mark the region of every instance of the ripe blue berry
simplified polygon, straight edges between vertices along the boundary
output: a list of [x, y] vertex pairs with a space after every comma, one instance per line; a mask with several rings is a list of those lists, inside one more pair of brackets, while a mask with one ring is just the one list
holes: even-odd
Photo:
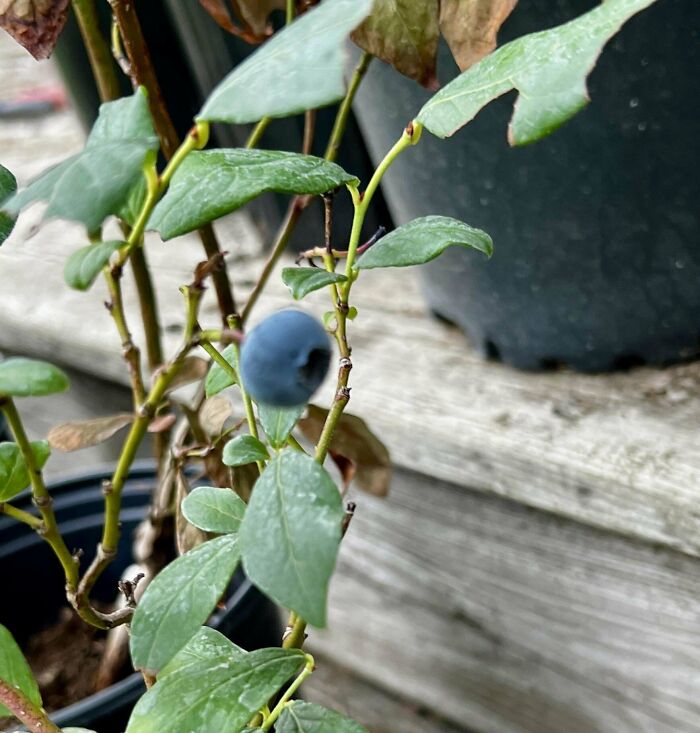
[[306, 404], [325, 378], [330, 363], [331, 349], [328, 335], [319, 321], [300, 310], [288, 309], [276, 313], [266, 318], [246, 336], [241, 347], [239, 368], [243, 383], [250, 396], [257, 402], [275, 407], [289, 407]]

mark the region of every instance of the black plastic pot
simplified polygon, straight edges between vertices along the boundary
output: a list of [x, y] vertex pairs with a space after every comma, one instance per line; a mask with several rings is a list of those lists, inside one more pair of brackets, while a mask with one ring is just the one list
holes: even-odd
[[[492, 261], [455, 247], [420, 271], [429, 305], [437, 313], [463, 327], [479, 350], [522, 368], [539, 368], [564, 363], [589, 372], [644, 363], [659, 364], [696, 357], [700, 351], [700, 257], [699, 180], [697, 172], [700, 99], [696, 93], [696, 70], [700, 62], [696, 4], [682, 0], [664, 0], [633, 17], [605, 49], [590, 79], [591, 105], [552, 136], [530, 147], [509, 149], [505, 133], [515, 97], [512, 93], [490, 105], [451, 139], [441, 142], [426, 132], [418, 146], [402, 156], [384, 179], [384, 194], [397, 224], [425, 214], [448, 214], [490, 232], [496, 249]], [[355, 110], [375, 161], [382, 157], [429, 94], [385, 65], [374, 62], [359, 93]], [[599, 0], [533, 0], [519, 3], [500, 35], [501, 42], [569, 20], [597, 5]], [[442, 48], [439, 77], [444, 84], [457, 73], [456, 66]]]
[[[24, 644], [33, 634], [55, 622], [65, 601], [61, 569], [47, 544], [24, 526], [2, 515], [0, 519], [0, 574], [5, 589], [13, 600], [0, 605], [0, 622], [11, 630], [20, 645]], [[276, 607], [239, 572], [231, 583], [225, 609], [215, 613], [209, 623], [246, 650], [277, 645], [282, 636]], [[59, 525], [69, 548], [84, 548], [84, 563], [88, 563], [100, 537], [102, 522], [101, 482], [111, 474], [107, 471], [89, 473], [53, 484], [50, 488]], [[59, 726], [80, 726], [106, 733], [117, 733], [123, 731], [133, 705], [145, 689], [141, 675], [135, 673], [108, 688], [50, 715]], [[125, 568], [131, 564], [132, 532], [145, 515], [154, 481], [153, 467], [142, 464], [133, 470], [124, 488], [122, 517], [122, 536], [117, 557], [95, 587], [94, 598], [108, 602], [114, 600], [116, 584]], [[32, 505], [27, 495], [14, 504], [27, 509]]]

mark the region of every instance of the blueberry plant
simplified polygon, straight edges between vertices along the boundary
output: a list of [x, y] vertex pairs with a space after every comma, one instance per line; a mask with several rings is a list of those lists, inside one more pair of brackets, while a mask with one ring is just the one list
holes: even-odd
[[[46, 395], [69, 388], [65, 374], [55, 365], [17, 357], [0, 363], [0, 408], [15, 439], [0, 444], [0, 511], [39, 533], [52, 549], [64, 572], [67, 601], [85, 622], [104, 630], [128, 623], [132, 665], [143, 674], [148, 688], [133, 710], [126, 733], [233, 733], [274, 730], [278, 733], [361, 733], [365, 728], [333, 711], [294, 697], [315, 666], [304, 648], [307, 626], [325, 627], [328, 586], [351, 513], [325, 464], [331, 454], [349, 480], [376, 438], [359, 419], [344, 413], [350, 394], [353, 293], [373, 268], [419, 265], [439, 256], [448, 246], [463, 246], [491, 256], [492, 244], [487, 233], [437, 213], [364, 240], [364, 219], [387, 169], [427, 133], [446, 138], [467, 124], [490, 101], [514, 89], [518, 94], [508, 134], [512, 145], [531, 143], [555, 130], [587, 103], [586, 77], [605, 43], [627, 19], [654, 0], [609, 0], [567, 24], [518, 39], [475, 62], [516, 0], [404, 2], [381, 0], [324, 0], [320, 2], [238, 2], [238, 26], [222, 0], [202, 2], [222, 26], [262, 46], [224, 78], [204, 103], [183, 142], [176, 139], [131, 2], [112, 1], [115, 51], [134, 80], [134, 94], [119, 99], [110, 51], [97, 29], [92, 2], [73, 0], [104, 102], [83, 150], [18, 191], [12, 174], [0, 166], [0, 243], [8, 237], [18, 212], [36, 201], [46, 202], [45, 215], [83, 223], [88, 239], [64, 264], [67, 285], [85, 291], [103, 278], [108, 309], [121, 340], [133, 394], [133, 413], [58, 426], [46, 440], [29, 442], [16, 403], [24, 397]], [[137, 451], [149, 430], [155, 431], [160, 469], [157, 496], [190, 534], [178, 532], [180, 555], [152, 577], [138, 602], [130, 591], [124, 606], [110, 613], [95, 607], [90, 593], [117, 550], [122, 492]], [[465, 70], [416, 111], [365, 185], [334, 162], [353, 98], [374, 54], [428, 86], [435, 86], [434, 62], [441, 31]], [[120, 456], [104, 491], [104, 531], [91, 563], [86, 568], [64, 542], [41, 471], [53, 448], [73, 451], [128, 428]], [[238, 308], [212, 222], [268, 191], [293, 195], [289, 211], [258, 281], [244, 307]], [[143, 245], [146, 230], [157, 232], [164, 241], [197, 230], [206, 255], [182, 290], [185, 317], [180, 346], [169, 356], [163, 355], [153, 282]], [[279, 647], [246, 652], [206, 624], [240, 563], [253, 584], [290, 613]], [[247, 333], [247, 320], [283, 252], [301, 212], [315, 195], [324, 197], [326, 241], [304, 252], [299, 266], [283, 268], [281, 277], [296, 301], [321, 288], [329, 292], [329, 311], [320, 319], [294, 307], [275, 313]], [[43, 709], [37, 685], [9, 631], [0, 626], [0, 712], [16, 716], [33, 733], [58, 731]], [[338, 103], [336, 120], [323, 158], [295, 152], [262, 150], [256, 147], [271, 120], [304, 112], [309, 139], [315, 109]], [[0, 18], [36, 55], [44, 55], [61, 23], [65, 3], [39, 3], [46, 25], [29, 33], [9, 9]], [[121, 279], [126, 267], [133, 269], [141, 301], [147, 351], [145, 360], [134, 343], [123, 302]], [[208, 148], [211, 123], [255, 124], [246, 148]], [[331, 242], [333, 195], [351, 198], [355, 216], [339, 247]], [[335, 351], [338, 363], [330, 410], [307, 404], [325, 378]], [[199, 325], [202, 295], [211, 282], [222, 315], [218, 325]], [[350, 35], [366, 51], [345, 86], [344, 50]], [[200, 382], [195, 408], [178, 406], [171, 390], [193, 379]], [[200, 462], [212, 485], [189, 489], [187, 465]], [[286, 9], [286, 26], [272, 35], [266, 16], [275, 8]], [[37, 512], [22, 510], [12, 500], [29, 485]], [[102, 229], [112, 216], [119, 220], [123, 237], [105, 240]], [[229, 393], [237, 392], [245, 418], [232, 425]]]

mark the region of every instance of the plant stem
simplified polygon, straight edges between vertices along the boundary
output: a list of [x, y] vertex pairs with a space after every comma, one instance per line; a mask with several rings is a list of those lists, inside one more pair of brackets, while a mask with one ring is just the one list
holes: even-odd
[[313, 673], [315, 665], [314, 659], [310, 654], [306, 654], [306, 664], [303, 670], [289, 687], [261, 726], [261, 731], [269, 731], [277, 720], [285, 707], [304, 681]]
[[117, 99], [120, 95], [120, 87], [113, 59], [108, 45], [100, 30], [94, 0], [72, 0], [72, 4], [89, 58], [97, 86], [100, 98], [103, 102]]
[[[311, 197], [303, 196], [297, 196], [290, 203], [284, 220], [278, 232], [275, 243], [259, 277], [241, 313], [241, 321], [245, 323], [265, 287], [276, 264], [286, 248], [301, 214], [311, 201]], [[371, 54], [364, 54], [353, 75], [345, 97], [339, 107], [334, 123], [332, 134], [325, 153], [325, 159], [331, 161], [335, 160], [347, 123], [353, 100], [372, 58]], [[305, 122], [305, 130], [314, 123], [314, 119], [307, 115]], [[304, 134], [305, 146], [309, 136]]]
[[28, 728], [31, 733], [61, 733], [60, 729], [49, 719], [44, 710], [38, 707], [21, 692], [8, 682], [0, 679], [0, 703], [9, 709], [14, 716]]
[[258, 144], [264, 133], [272, 120], [270, 117], [263, 117], [255, 126], [251, 132], [245, 144], [245, 148], [250, 149], [257, 147]]
[[161, 141], [163, 153], [169, 159], [173, 155], [179, 144], [178, 137], [164, 100], [162, 93], [136, 11], [136, 3], [131, 0], [109, 0], [116, 21], [118, 25], [124, 49], [128, 58], [134, 86], [143, 85], [148, 91], [148, 101], [155, 128]]
[[43, 529], [44, 525], [42, 520], [30, 513], [15, 507], [5, 502], [0, 502], [0, 514], [4, 514], [24, 523], [31, 527], [33, 529], [39, 531]]
[[364, 53], [360, 61], [354, 71], [350, 81], [346, 95], [342, 101], [337, 113], [332, 131], [325, 153], [324, 158], [329, 161], [335, 161], [344, 134], [354, 98], [366, 73], [373, 56], [369, 53]]
[[[187, 313], [183, 344], [175, 356], [159, 374], [129, 431], [123, 447], [113, 476], [103, 487], [105, 498], [105, 519], [102, 536], [95, 558], [80, 582], [77, 592], [73, 596], [71, 601], [76, 608], [81, 608], [88, 603], [90, 591], [103, 571], [115, 557], [120, 536], [120, 524], [121, 494], [138, 449], [157, 410], [175, 376], [179, 373], [189, 352], [196, 344], [195, 333], [197, 314], [203, 291], [199, 288], [188, 287], [183, 289], [187, 302]], [[118, 623], [122, 623], [130, 617], [133, 610], [126, 607], [118, 617]]]
[[106, 304], [121, 339], [122, 345], [122, 354], [129, 372], [134, 402], [134, 408], [138, 409], [145, 399], [145, 389], [141, 372], [140, 359], [140, 351], [134, 343], [127, 324], [123, 304], [121, 285], [121, 267], [115, 267], [113, 271], [108, 265], [104, 270], [104, 274], [111, 300]]
[[294, 20], [296, 8], [295, 7], [295, 0], [286, 0], [286, 24], [290, 23]]
[[66, 580], [66, 586], [69, 591], [75, 589], [78, 583], [78, 562], [68, 549], [59, 531], [52, 505], [52, 500], [44, 482], [42, 472], [38, 467], [21, 419], [13, 401], [10, 397], [4, 397], [0, 404], [25, 463], [30, 478], [33, 500], [41, 515], [43, 521], [42, 536], [51, 547], [63, 568]]
[[367, 210], [384, 174], [401, 152], [415, 144], [419, 141], [423, 127], [418, 122], [411, 122], [407, 127], [398, 141], [392, 147], [379, 164], [362, 195], [358, 197], [352, 197], [355, 205], [355, 211], [348, 249], [345, 273], [348, 278], [347, 282], [341, 284], [341, 291], [346, 301], [352, 284], [352, 270], [358, 245], [359, 245], [361, 232]]
[[159, 313], [153, 284], [144, 248], [140, 246], [133, 249], [131, 254], [130, 261], [138, 295], [143, 325], [149, 368], [152, 374], [163, 362], [161, 331], [159, 320]]
[[302, 203], [304, 197], [297, 196], [290, 202], [285, 219], [278, 233], [276, 240], [260, 275], [241, 313], [241, 320], [244, 325], [266, 285], [279, 259], [285, 250], [297, 224], [299, 218], [305, 208]]
[[[155, 127], [161, 141], [161, 147], [166, 158], [170, 159], [178, 150], [179, 140], [178, 135], [167, 109], [157, 77], [136, 11], [134, 0], [109, 0], [115, 17], [128, 58], [134, 82], [145, 87], [149, 91], [148, 100]], [[226, 268], [221, 268], [212, 274], [212, 278], [223, 323], [227, 316], [237, 311], [231, 285]], [[208, 259], [222, 252], [211, 224], [206, 225], [197, 231]]]

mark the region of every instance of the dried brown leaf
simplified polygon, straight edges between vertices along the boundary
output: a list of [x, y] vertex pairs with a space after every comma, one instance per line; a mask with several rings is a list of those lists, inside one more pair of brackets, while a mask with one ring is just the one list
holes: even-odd
[[[370, 430], [365, 421], [359, 417], [343, 412], [331, 442], [330, 451], [335, 461], [339, 455], [346, 460], [339, 465], [345, 481], [350, 469], [348, 462], [354, 463], [356, 483], [358, 487], [376, 496], [384, 497], [388, 492], [391, 475], [391, 463], [388, 450], [377, 436]], [[316, 444], [321, 433], [328, 411], [315, 405], [308, 405], [308, 415], [299, 421], [298, 426], [307, 439]]]
[[182, 367], [169, 386], [168, 391], [172, 391], [191, 383], [203, 380], [206, 375], [209, 368], [209, 362], [197, 356], [187, 356]]
[[134, 420], [134, 414], [123, 413], [116, 415], [97, 418], [84, 421], [67, 422], [54, 427], [48, 432], [48, 440], [52, 448], [66, 452], [73, 451], [99, 444], [111, 437]]
[[0, 27], [7, 31], [14, 39], [31, 53], [38, 60], [48, 58], [51, 54], [55, 46], [59, 35], [64, 27], [68, 14], [69, 0], [0, 0]]
[[212, 436], [219, 435], [223, 429], [226, 420], [231, 416], [233, 409], [229, 399], [223, 395], [219, 394], [207, 399], [202, 406], [199, 416], [201, 426], [206, 433]]
[[517, 0], [440, 0], [439, 26], [461, 71], [466, 69], [491, 52], [496, 46], [497, 32], [517, 4]]
[[284, 10], [286, 6], [286, 0], [233, 0], [238, 10], [240, 16], [249, 26], [254, 33], [259, 36], [266, 36], [270, 34], [271, 30], [268, 20], [270, 14], [277, 9]]
[[159, 433], [167, 431], [175, 424], [177, 417], [174, 413], [166, 413], [157, 417], [151, 421], [147, 429], [149, 433]]
[[360, 47], [392, 65], [401, 73], [417, 81], [427, 88], [437, 88], [436, 70], [439, 29], [438, 19], [439, 13], [438, 0], [376, 0], [372, 14], [353, 33], [351, 37]]
[[187, 521], [181, 509], [182, 502], [189, 493], [190, 489], [188, 481], [182, 471], [178, 471], [176, 477], [176, 507], [175, 514], [176, 536], [176, 543], [179, 555], [181, 555], [206, 541], [210, 536], [208, 533], [196, 527]]

